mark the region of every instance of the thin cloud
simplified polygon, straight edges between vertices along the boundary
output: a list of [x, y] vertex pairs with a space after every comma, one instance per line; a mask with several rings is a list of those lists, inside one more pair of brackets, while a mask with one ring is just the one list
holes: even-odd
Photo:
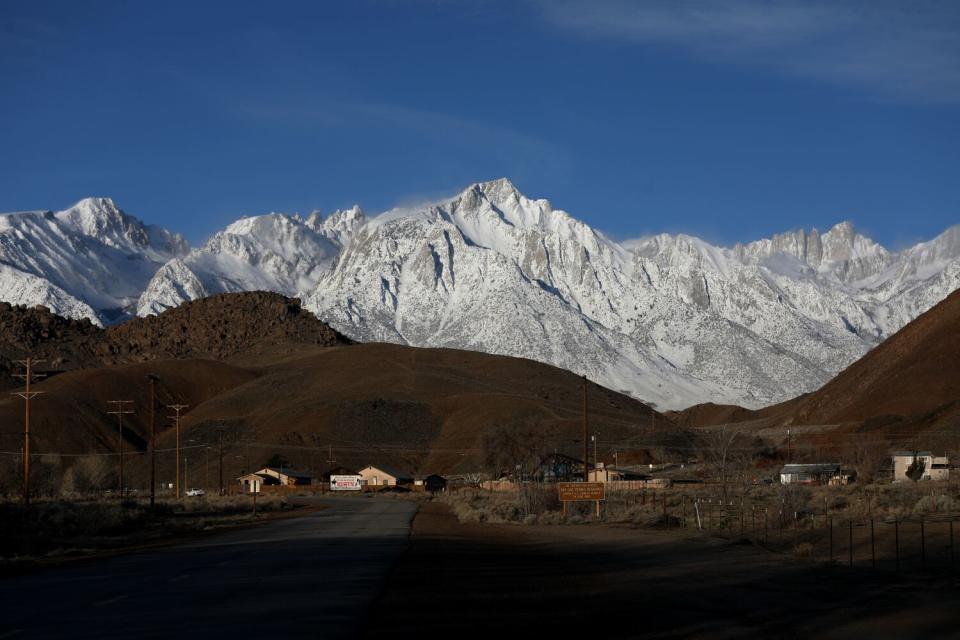
[[589, 38], [612, 38], [637, 44], [667, 46], [712, 62], [754, 65], [793, 75], [865, 90], [877, 96], [915, 102], [960, 103], [960, 4], [949, 1], [852, 1], [812, 2], [741, 0], [651, 0], [646, 2], [546, 0], [537, 3], [544, 20], [555, 28]]

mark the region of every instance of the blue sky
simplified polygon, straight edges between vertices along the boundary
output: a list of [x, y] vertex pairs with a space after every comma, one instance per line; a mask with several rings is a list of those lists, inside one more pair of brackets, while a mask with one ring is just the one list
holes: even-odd
[[932, 236], [960, 220], [960, 6], [954, 2], [614, 2], [318, 2], [247, 3], [21, 2], [1, 0], [0, 47], [0, 211], [64, 207], [86, 195], [110, 195], [128, 212], [179, 231], [196, 243], [242, 214], [330, 210], [357, 203], [370, 212], [454, 193], [471, 182], [507, 176], [529, 197], [542, 197], [617, 238], [681, 230], [726, 244], [800, 227], [826, 228], [845, 218], [892, 248]]

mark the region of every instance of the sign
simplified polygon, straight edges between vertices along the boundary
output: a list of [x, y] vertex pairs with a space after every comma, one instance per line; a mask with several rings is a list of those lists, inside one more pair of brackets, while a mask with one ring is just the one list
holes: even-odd
[[330, 489], [333, 491], [358, 491], [362, 490], [362, 479], [360, 475], [332, 475], [330, 478]]
[[605, 499], [605, 487], [604, 483], [598, 482], [562, 482], [558, 483], [559, 499], [564, 502], [573, 501], [599, 501]]

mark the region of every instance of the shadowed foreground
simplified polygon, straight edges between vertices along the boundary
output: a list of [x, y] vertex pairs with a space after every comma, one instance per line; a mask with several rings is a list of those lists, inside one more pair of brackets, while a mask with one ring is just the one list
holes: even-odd
[[378, 603], [366, 637], [454, 637], [466, 630], [491, 637], [561, 637], [573, 631], [588, 631], [616, 637], [767, 638], [881, 638], [960, 637], [956, 624], [958, 599], [956, 581], [925, 584], [921, 576], [905, 577], [804, 563], [750, 546], [673, 530], [665, 532], [604, 526], [529, 526], [459, 524], [441, 503], [424, 504], [415, 520], [411, 546], [389, 578], [387, 593]]
[[49, 568], [28, 576], [0, 580], [0, 638], [142, 638], [293, 637], [354, 638], [372, 600], [382, 589], [385, 575], [407, 543], [410, 522], [417, 505], [401, 500], [344, 499], [331, 501], [331, 507], [320, 512], [261, 525], [162, 550], [92, 560], [73, 565]]

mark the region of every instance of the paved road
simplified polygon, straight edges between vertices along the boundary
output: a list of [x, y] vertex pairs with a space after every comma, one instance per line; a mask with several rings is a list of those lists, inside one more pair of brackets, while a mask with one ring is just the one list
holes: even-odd
[[387, 572], [406, 547], [416, 504], [400, 500], [344, 498], [329, 501], [330, 508], [316, 513], [222, 534], [194, 543], [45, 570], [29, 576], [0, 580], [0, 638], [185, 638], [189, 637], [354, 638], [374, 598], [381, 592]]

